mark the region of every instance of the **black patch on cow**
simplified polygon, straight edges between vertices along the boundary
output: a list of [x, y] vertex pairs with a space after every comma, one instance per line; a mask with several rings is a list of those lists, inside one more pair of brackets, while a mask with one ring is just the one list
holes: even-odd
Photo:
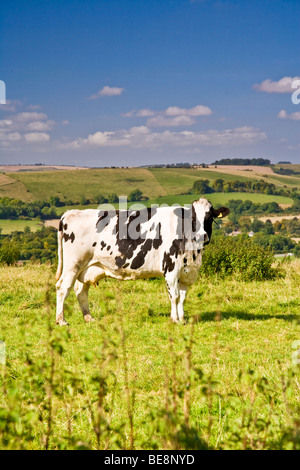
[[162, 265], [164, 274], [165, 276], [167, 272], [171, 272], [173, 271], [175, 267], [175, 263], [172, 259], [169, 253], [165, 252], [164, 255]]
[[68, 226], [66, 222], [63, 227], [65, 231], [66, 229], [67, 231]]
[[156, 228], [156, 235], [154, 239], [153, 240], [153, 247], [154, 249], [158, 249], [161, 245], [163, 240], [162, 241], [161, 228], [161, 223], [159, 222]]
[[[123, 268], [124, 264], [125, 266], [126, 259], [124, 257], [118, 256], [115, 258], [115, 262], [118, 268]], [[127, 265], [129, 264], [128, 262]]]
[[64, 221], [60, 220], [59, 225], [59, 229], [57, 230], [62, 231], [63, 229], [63, 222]]
[[153, 240], [149, 239], [148, 238], [142, 246], [138, 254], [136, 255], [131, 264], [131, 269], [138, 269], [144, 264], [146, 255], [152, 248], [153, 244]]
[[109, 251], [111, 247], [109, 244], [107, 247], [107, 251]]
[[212, 225], [214, 218], [213, 212], [212, 208], [207, 212], [206, 212], [204, 220], [204, 229], [207, 234], [209, 238], [208, 239], [204, 244], [205, 245], [209, 244], [211, 238], [212, 230]]
[[104, 241], [101, 241], [101, 250], [103, 250], [105, 248], [106, 244]]
[[[146, 239], [146, 232], [143, 233], [143, 229], [142, 225], [150, 220], [155, 214], [157, 210], [156, 208], [146, 208], [142, 210], [122, 212], [122, 213], [120, 218], [120, 211], [117, 211], [117, 218], [116, 225], [112, 234], [116, 233], [116, 244], [121, 255], [122, 256], [116, 257], [116, 263], [119, 268], [123, 267], [126, 261], [131, 259], [136, 249], [141, 245], [141, 249], [132, 262], [133, 269], [138, 269], [144, 262], [146, 254], [153, 248], [157, 249], [162, 244], [161, 229], [161, 224], [157, 225], [156, 239]], [[126, 227], [122, 226], [122, 232], [127, 236], [123, 238], [120, 237], [120, 223], [124, 223]], [[137, 225], [135, 225], [136, 218], [138, 221]]]
[[195, 211], [194, 203], [192, 206], [192, 232], [195, 233], [200, 229], [200, 223], [198, 219], [197, 218], [196, 209]]
[[97, 244], [97, 242], [94, 242], [92, 245], [94, 248]]
[[96, 223], [96, 231], [99, 233], [101, 233], [104, 229], [106, 227], [110, 224], [112, 218], [113, 219], [115, 217], [116, 213], [117, 212], [112, 210], [110, 211], [104, 210], [100, 210], [98, 214], [98, 219]]
[[70, 235], [65, 233], [63, 234], [63, 238], [65, 241], [66, 243], [69, 240], [71, 240], [71, 243], [73, 243], [75, 239], [75, 236], [73, 232]]
[[170, 248], [169, 251], [164, 253], [164, 255], [162, 265], [163, 271], [166, 276], [167, 271], [168, 272], [172, 272], [174, 270], [175, 266], [175, 261], [172, 260], [171, 256], [175, 256], [176, 260], [178, 257], [178, 255], [184, 253], [186, 239], [185, 238], [181, 239], [174, 239]]

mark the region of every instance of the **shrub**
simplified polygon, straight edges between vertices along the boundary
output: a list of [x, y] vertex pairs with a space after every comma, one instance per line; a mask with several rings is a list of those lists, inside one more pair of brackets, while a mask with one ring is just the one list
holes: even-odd
[[141, 201], [143, 197], [143, 194], [141, 190], [137, 189], [134, 189], [128, 196], [128, 201], [130, 202]]
[[276, 272], [272, 265], [274, 260], [273, 253], [270, 249], [265, 249], [255, 244], [246, 236], [241, 235], [236, 237], [229, 237], [219, 236], [214, 238], [206, 249], [203, 258], [203, 262], [200, 271], [204, 276], [217, 275], [224, 277], [230, 275], [235, 275], [242, 280], [248, 281], [251, 280], [258, 280], [271, 279], [275, 277]]
[[8, 265], [11, 265], [17, 262], [19, 258], [20, 254], [20, 252], [18, 248], [11, 242], [6, 242], [4, 243], [3, 243], [0, 249], [0, 263], [4, 263]]

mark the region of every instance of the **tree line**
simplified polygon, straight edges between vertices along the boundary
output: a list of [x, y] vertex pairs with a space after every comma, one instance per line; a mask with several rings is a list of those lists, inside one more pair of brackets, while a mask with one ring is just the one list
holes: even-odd
[[214, 161], [211, 165], [243, 165], [247, 166], [251, 165], [258, 166], [269, 166], [271, 163], [269, 159], [259, 158], [222, 158], [224, 159]]
[[235, 180], [231, 181], [225, 181], [219, 177], [218, 179], [214, 180], [211, 185], [208, 179], [202, 179], [196, 180], [193, 184], [192, 191], [196, 193], [207, 194], [217, 192], [222, 192], [226, 193], [231, 192], [239, 192], [258, 193], [270, 195], [290, 196], [291, 194], [288, 189], [277, 189], [273, 183], [266, 182], [265, 180], [253, 181], [250, 180], [246, 181]]

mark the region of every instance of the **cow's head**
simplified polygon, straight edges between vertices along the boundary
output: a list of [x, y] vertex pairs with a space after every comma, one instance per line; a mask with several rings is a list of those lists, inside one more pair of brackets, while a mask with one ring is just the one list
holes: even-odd
[[212, 224], [214, 220], [218, 218], [222, 218], [226, 216], [230, 213], [229, 209], [225, 207], [221, 207], [217, 209], [213, 208], [211, 203], [205, 199], [201, 199], [193, 202], [193, 208], [194, 228], [200, 236], [204, 237], [204, 245], [208, 244], [211, 238], [212, 230]]

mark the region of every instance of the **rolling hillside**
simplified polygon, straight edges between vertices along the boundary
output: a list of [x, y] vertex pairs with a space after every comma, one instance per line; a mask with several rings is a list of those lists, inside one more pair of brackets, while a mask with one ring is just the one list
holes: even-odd
[[111, 193], [128, 195], [134, 189], [138, 188], [142, 190], [144, 195], [153, 200], [161, 196], [176, 195], [189, 191], [196, 179], [207, 179], [211, 182], [219, 178], [228, 181], [236, 179], [243, 181], [264, 179], [280, 188], [286, 187], [290, 188], [294, 187], [300, 189], [300, 175], [294, 175], [288, 176], [275, 174], [270, 167], [241, 167], [223, 166], [218, 168], [213, 167], [193, 169], [179, 168], [125, 168], [85, 169], [50, 171], [32, 171], [10, 172], [9, 176], [5, 174], [0, 174], [0, 197], [6, 196], [18, 198], [25, 201], [48, 200], [50, 196], [58, 196], [63, 200], [79, 201], [83, 197], [94, 197], [100, 194], [107, 195]]

